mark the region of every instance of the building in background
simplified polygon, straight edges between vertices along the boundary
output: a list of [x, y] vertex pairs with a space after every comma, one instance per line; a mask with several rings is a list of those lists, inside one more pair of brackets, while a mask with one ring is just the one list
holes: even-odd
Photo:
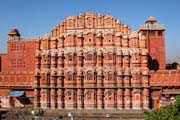
[[144, 24], [139, 27], [137, 31], [131, 32], [129, 26], [114, 18], [110, 15], [105, 15], [97, 13], [88, 12], [77, 16], [70, 16], [58, 25], [52, 29], [50, 35], [47, 34], [37, 39], [30, 39], [28, 40], [20, 39], [20, 34], [17, 29], [12, 29], [8, 35], [8, 54], [0, 54], [0, 89], [1, 97], [9, 95], [11, 92], [24, 91], [26, 96], [33, 96], [34, 102], [34, 107], [57, 109], [142, 109], [157, 108], [174, 100], [175, 95], [180, 93], [179, 89], [180, 83], [179, 79], [180, 77], [179, 71], [168, 71], [165, 67], [165, 44], [164, 29], [163, 25], [158, 24], [156, 19], [153, 17], [149, 17]]
[[[12, 29], [8, 34], [8, 46], [7, 53], [5, 54], [0, 54], [0, 102], [2, 107], [15, 106], [22, 106], [21, 103], [24, 104], [32, 104], [33, 102], [33, 88], [34, 80], [35, 58], [34, 60], [35, 52], [35, 43], [34, 39], [22, 39], [18, 30], [16, 29]], [[24, 94], [19, 94], [22, 93]], [[15, 104], [18, 103], [20, 104]]]

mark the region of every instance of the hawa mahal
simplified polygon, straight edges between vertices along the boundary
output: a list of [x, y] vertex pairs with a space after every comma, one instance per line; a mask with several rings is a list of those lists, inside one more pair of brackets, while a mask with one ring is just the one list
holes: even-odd
[[[75, 16], [70, 16], [53, 28], [50, 33], [38, 38], [25, 39], [21, 37], [20, 32], [15, 28], [11, 29], [8, 35], [8, 45], [7, 53], [0, 54], [0, 99], [1, 107], [13, 107], [22, 104], [27, 105], [19, 98], [26, 98], [35, 108], [52, 109], [153, 109], [158, 108], [173, 101], [175, 96], [180, 93], [180, 71], [176, 70], [166, 70], [165, 49], [165, 37], [164, 33], [165, 29], [163, 25], [157, 23], [157, 20], [153, 17], [149, 17], [136, 31], [131, 32], [130, 27], [110, 15], [106, 15], [92, 12], [88, 12]], [[18, 95], [18, 92], [25, 93], [22, 95]]]

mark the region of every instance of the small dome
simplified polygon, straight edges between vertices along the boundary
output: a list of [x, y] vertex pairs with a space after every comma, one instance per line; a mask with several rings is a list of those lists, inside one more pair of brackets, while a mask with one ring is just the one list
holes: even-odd
[[156, 18], [155, 18], [151, 16], [148, 18], [147, 17], [146, 23], [153, 23], [157, 22]]
[[12, 28], [8, 34], [8, 36], [16, 37], [20, 37], [20, 33], [19, 33], [18, 29], [14, 28], [13, 29]]

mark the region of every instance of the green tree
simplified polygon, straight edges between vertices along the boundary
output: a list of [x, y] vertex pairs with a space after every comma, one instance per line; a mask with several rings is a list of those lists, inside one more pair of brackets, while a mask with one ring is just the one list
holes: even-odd
[[179, 94], [176, 98], [176, 102], [173, 104], [168, 105], [155, 110], [150, 111], [144, 110], [145, 118], [145, 120], [180, 120], [180, 96]]

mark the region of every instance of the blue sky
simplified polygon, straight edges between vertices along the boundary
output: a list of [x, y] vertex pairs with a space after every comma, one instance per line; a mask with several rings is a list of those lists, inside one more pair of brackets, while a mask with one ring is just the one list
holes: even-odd
[[156, 17], [159, 23], [164, 24], [166, 29], [165, 33], [166, 37], [166, 57], [169, 58], [179, 56], [180, 46], [179, 48], [180, 42], [180, 0], [1, 0], [0, 3], [0, 53], [5, 53], [7, 48], [6, 49], [7, 43], [7, 34], [10, 29], [15, 27], [19, 29], [21, 36], [25, 38], [28, 37], [37, 37], [50, 32], [52, 27], [56, 26], [58, 24], [68, 16], [78, 15], [79, 13], [83, 13], [89, 11], [97, 12], [105, 14], [112, 14], [116, 18], [130, 26], [132, 31], [136, 30], [140, 24], [143, 24], [147, 17], [152, 16]]

